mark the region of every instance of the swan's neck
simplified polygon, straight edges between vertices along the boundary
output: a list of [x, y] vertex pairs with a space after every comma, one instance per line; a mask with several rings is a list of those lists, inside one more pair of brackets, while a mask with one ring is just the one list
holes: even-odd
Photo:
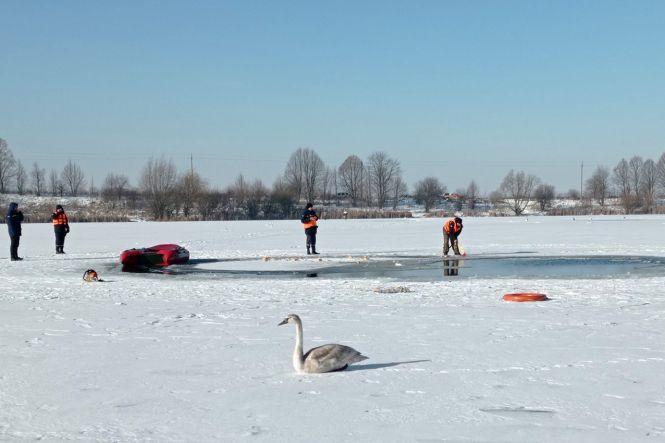
[[303, 335], [302, 324], [299, 318], [296, 322], [296, 342], [293, 354], [293, 365], [295, 370], [301, 372], [303, 368], [304, 364], [303, 347]]

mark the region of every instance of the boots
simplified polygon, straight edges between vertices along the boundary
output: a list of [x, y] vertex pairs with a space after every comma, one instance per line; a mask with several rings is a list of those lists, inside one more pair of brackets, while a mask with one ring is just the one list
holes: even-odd
[[310, 246], [311, 245], [307, 245], [307, 255], [311, 255]]
[[316, 252], [316, 248], [315, 245], [312, 245], [311, 248], [312, 252], [310, 252], [314, 255], [320, 255], [318, 254], [320, 253]]
[[64, 246], [56, 246], [56, 254], [64, 254]]

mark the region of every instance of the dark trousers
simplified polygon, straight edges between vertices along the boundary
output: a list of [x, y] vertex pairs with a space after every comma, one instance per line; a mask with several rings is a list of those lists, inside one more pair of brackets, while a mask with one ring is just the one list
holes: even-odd
[[12, 259], [14, 259], [18, 258], [18, 249], [20, 241], [20, 236], [11, 236], [10, 239], [10, 255]]
[[310, 246], [314, 246], [316, 245], [316, 241], [317, 227], [313, 227], [305, 230], [306, 238], [306, 243], [308, 247]]
[[448, 234], [444, 232], [444, 236], [443, 253], [445, 255], [447, 255], [451, 246], [452, 246], [453, 250], [456, 255], [460, 255], [458, 244], [458, 239], [456, 235], [448, 235]]
[[65, 239], [66, 235], [66, 230], [64, 226], [55, 226], [54, 228], [55, 236], [55, 240], [56, 252], [63, 252]]

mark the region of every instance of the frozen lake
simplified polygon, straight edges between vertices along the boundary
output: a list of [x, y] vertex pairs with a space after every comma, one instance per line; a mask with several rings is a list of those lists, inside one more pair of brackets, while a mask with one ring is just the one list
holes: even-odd
[[[304, 238], [299, 222], [138, 223], [73, 225], [64, 257], [53, 256], [53, 231], [49, 225], [25, 225], [20, 253], [27, 259], [19, 264], [7, 261], [8, 243], [0, 253], [0, 440], [171, 441], [312, 441], [409, 441], [662, 441], [665, 436], [665, 393], [662, 382], [665, 369], [665, 299], [661, 257], [665, 257], [665, 217], [646, 217], [466, 219], [462, 240], [470, 256], [456, 265], [459, 275], [446, 275], [441, 258], [441, 219], [322, 221], [319, 236], [320, 258], [303, 258]], [[290, 312], [299, 314], [304, 321], [305, 349], [330, 342], [349, 344], [371, 358], [345, 372], [321, 375], [294, 374], [291, 362], [295, 330], [277, 324]], [[120, 250], [166, 242], [180, 243], [190, 250], [194, 263], [173, 275], [121, 273], [116, 260]], [[505, 292], [543, 291], [553, 300], [540, 303], [506, 303], [500, 299]], [[87, 268], [97, 269], [106, 281], [87, 285], [80, 278]], [[388, 294], [373, 291], [399, 285], [412, 292]]]

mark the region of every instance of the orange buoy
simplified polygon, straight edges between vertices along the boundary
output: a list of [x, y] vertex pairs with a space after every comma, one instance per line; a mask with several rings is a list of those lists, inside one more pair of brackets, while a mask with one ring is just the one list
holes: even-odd
[[511, 293], [503, 295], [503, 301], [520, 302], [546, 301], [550, 299], [544, 294], [540, 293]]

